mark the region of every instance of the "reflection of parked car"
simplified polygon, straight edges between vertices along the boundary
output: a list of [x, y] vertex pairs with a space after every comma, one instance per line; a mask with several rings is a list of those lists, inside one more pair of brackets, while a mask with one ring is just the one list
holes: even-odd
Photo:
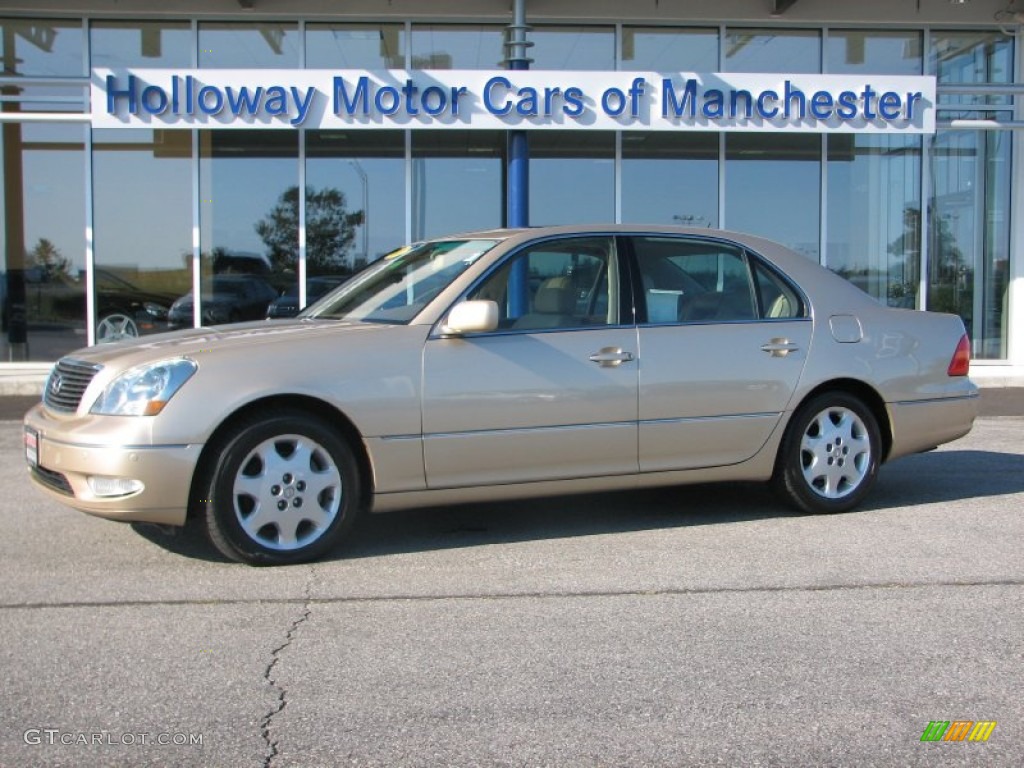
[[[294, 317], [299, 313], [299, 304], [298, 287], [294, 286], [270, 303], [267, 308], [267, 319]], [[322, 297], [345, 281], [348, 276], [320, 276], [307, 279], [307, 305], [311, 304]]]
[[97, 309], [96, 343], [116, 341], [166, 329], [166, 323], [169, 309], [174, 300], [174, 294], [145, 292], [115, 274], [101, 270], [95, 270]]
[[[261, 278], [245, 274], [215, 275], [207, 288], [210, 292], [202, 294], [202, 325], [212, 325], [264, 318], [268, 303], [277, 296], [277, 291]], [[169, 328], [192, 327], [194, 302], [191, 292], [176, 300], [171, 307], [168, 318]]]
[[[785, 500], [806, 513], [849, 511], [866, 497], [883, 462], [951, 441], [970, 431], [977, 409], [977, 390], [968, 377], [970, 346], [962, 321], [956, 315], [889, 309], [805, 256], [759, 238], [699, 229], [591, 225], [496, 231], [439, 239], [369, 267], [294, 320], [178, 332], [169, 345], [128, 343], [116, 349], [83, 349], [57, 362], [39, 403], [26, 415], [25, 450], [35, 484], [74, 508], [114, 519], [184, 525], [190, 513], [227, 557], [259, 564], [296, 562], [323, 555], [344, 539], [362, 511], [714, 481], [771, 481]], [[547, 277], [530, 291], [530, 271]]]
[[[174, 294], [145, 291], [110, 271], [98, 268], [95, 272], [96, 300], [96, 343], [116, 341], [158, 331], [164, 330], [169, 308], [175, 299]], [[25, 270], [26, 309], [29, 326], [40, 324], [78, 326], [84, 325], [86, 318], [85, 278], [77, 280], [64, 273], [48, 274], [38, 267]], [[5, 305], [5, 322], [8, 315]]]

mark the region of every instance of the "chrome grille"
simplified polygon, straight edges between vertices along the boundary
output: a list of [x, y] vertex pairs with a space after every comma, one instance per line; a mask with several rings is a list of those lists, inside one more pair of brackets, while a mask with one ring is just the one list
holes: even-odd
[[70, 358], [63, 358], [58, 361], [46, 382], [43, 397], [44, 404], [49, 408], [56, 411], [71, 412], [76, 411], [88, 385], [102, 366], [88, 363]]

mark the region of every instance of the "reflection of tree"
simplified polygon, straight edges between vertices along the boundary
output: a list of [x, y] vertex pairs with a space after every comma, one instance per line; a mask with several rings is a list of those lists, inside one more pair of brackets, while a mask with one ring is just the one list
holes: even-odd
[[918, 290], [919, 269], [921, 246], [921, 209], [915, 206], [905, 206], [903, 215], [904, 231], [888, 245], [888, 253], [898, 261], [900, 275], [896, 275], [897, 262], [890, 262], [887, 295], [890, 304], [912, 307]]
[[[931, 243], [933, 251], [931, 258], [932, 264], [930, 282], [932, 286], [929, 298], [929, 310], [961, 314], [969, 329], [971, 324], [972, 307], [970, 299], [971, 291], [965, 289], [971, 274], [965, 263], [964, 255], [957, 242], [957, 234], [953, 231], [950, 215], [932, 215], [932, 238]], [[961, 302], [966, 296], [967, 302]]]
[[34, 249], [28, 255], [29, 264], [40, 267], [42, 281], [48, 282], [59, 276], [65, 277], [70, 276], [71, 266], [71, 261], [62, 255], [60, 251], [53, 242], [45, 238], [40, 238]]
[[[321, 190], [306, 187], [306, 241], [307, 267], [309, 274], [340, 272], [345, 268], [345, 256], [352, 246], [356, 227], [363, 223], [364, 211], [347, 212], [345, 194], [338, 189], [326, 187]], [[272, 267], [276, 271], [295, 268], [298, 261], [299, 187], [293, 186], [286, 190], [270, 213], [255, 225], [256, 231], [269, 249]]]

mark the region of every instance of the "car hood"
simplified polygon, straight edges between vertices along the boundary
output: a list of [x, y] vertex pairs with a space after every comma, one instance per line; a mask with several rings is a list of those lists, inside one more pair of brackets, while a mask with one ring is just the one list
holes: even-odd
[[356, 342], [378, 344], [381, 336], [400, 332], [410, 326], [323, 320], [298, 320], [286, 321], [261, 321], [183, 330], [82, 349], [69, 355], [78, 360], [124, 369], [149, 362], [176, 357], [190, 357], [200, 362], [204, 356], [239, 354], [265, 354], [268, 349], [280, 346], [304, 345], [327, 336], [331, 337], [333, 343]]

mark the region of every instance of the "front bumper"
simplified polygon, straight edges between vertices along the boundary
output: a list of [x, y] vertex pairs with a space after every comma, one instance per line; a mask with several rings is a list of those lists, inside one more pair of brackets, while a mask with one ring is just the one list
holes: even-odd
[[[63, 422], [48, 416], [40, 404], [26, 414], [25, 425], [38, 433], [38, 469], [29, 468], [29, 476], [37, 487], [52, 498], [77, 510], [113, 520], [178, 525], [185, 524], [192, 478], [203, 446], [198, 444], [180, 445], [117, 445], [113, 439], [110, 444], [85, 444], [62, 428]], [[128, 495], [112, 497], [95, 495], [88, 481], [89, 476], [128, 478], [140, 481], [144, 488]]]

